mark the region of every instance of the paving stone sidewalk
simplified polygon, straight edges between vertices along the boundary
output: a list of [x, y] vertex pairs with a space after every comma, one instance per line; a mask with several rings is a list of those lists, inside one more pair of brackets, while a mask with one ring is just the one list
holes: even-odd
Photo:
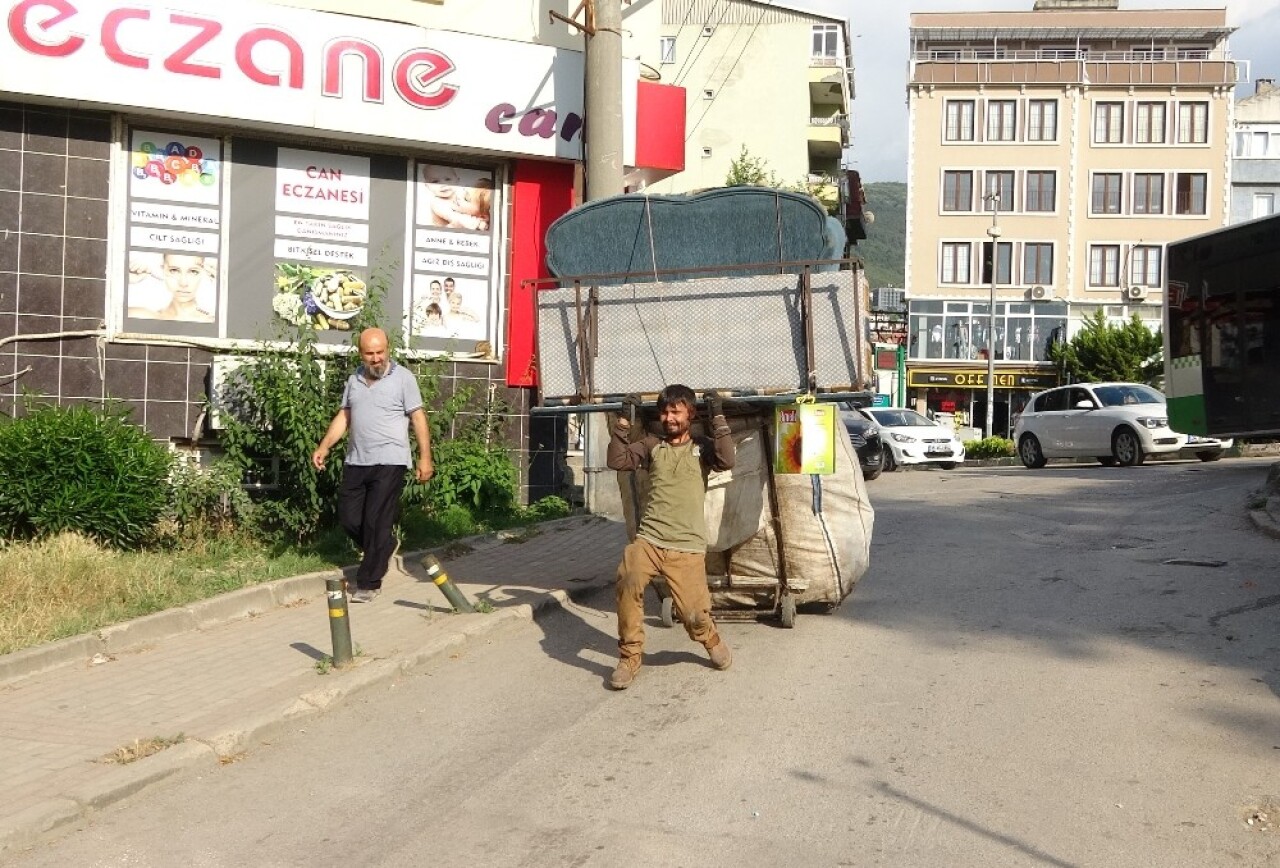
[[[0, 748], [5, 786], [0, 792], [0, 857], [169, 776], [210, 767], [256, 748], [356, 692], [384, 682], [505, 623], [610, 583], [626, 536], [623, 524], [585, 516], [544, 523], [531, 532], [514, 532], [473, 539], [440, 554], [450, 578], [470, 600], [492, 603], [493, 613], [454, 614], [413, 553], [403, 556], [403, 570], [393, 569], [374, 603], [350, 605], [351, 638], [359, 653], [352, 666], [322, 674], [317, 664], [332, 651], [324, 582], [337, 571], [287, 579], [148, 618], [115, 629], [0, 658]], [[131, 764], [103, 762], [104, 756], [142, 741], [180, 736], [182, 742]]]

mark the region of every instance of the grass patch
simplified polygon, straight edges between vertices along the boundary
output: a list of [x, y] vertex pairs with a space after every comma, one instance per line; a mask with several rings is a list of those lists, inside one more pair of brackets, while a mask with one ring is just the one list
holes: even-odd
[[128, 764], [143, 758], [160, 752], [170, 747], [183, 743], [185, 739], [184, 734], [180, 733], [172, 737], [154, 737], [140, 740], [136, 740], [132, 743], [120, 747], [102, 757], [101, 761], [105, 763]]
[[[305, 545], [269, 544], [242, 533], [173, 534], [163, 548], [135, 551], [112, 550], [76, 533], [65, 533], [33, 542], [0, 542], [0, 654], [95, 631], [125, 621], [276, 579], [339, 568], [357, 562], [357, 552], [340, 529], [330, 528]], [[516, 541], [525, 541], [538, 533], [536, 523], [562, 515], [564, 511], [527, 508], [500, 515], [474, 517], [462, 509], [451, 509], [435, 517], [414, 509], [407, 509], [400, 526], [402, 550], [418, 550], [447, 545], [445, 557], [458, 557], [474, 550], [458, 538], [509, 528], [527, 528]]]

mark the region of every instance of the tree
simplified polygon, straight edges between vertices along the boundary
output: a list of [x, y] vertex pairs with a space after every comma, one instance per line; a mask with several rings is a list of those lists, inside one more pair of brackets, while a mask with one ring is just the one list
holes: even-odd
[[1098, 310], [1084, 321], [1083, 328], [1066, 344], [1054, 344], [1050, 350], [1050, 358], [1072, 382], [1101, 381], [1150, 382], [1157, 378], [1163, 369], [1161, 332], [1152, 332], [1135, 314], [1123, 327], [1108, 323], [1102, 311]]
[[744, 143], [738, 157], [731, 161], [730, 169], [725, 180], [725, 186], [757, 186], [777, 188], [785, 188], [784, 184], [777, 174], [769, 167], [766, 159], [751, 155]]

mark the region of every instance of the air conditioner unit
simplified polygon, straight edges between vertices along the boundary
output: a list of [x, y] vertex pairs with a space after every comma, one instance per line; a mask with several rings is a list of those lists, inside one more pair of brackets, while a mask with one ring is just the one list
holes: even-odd
[[1127, 288], [1125, 292], [1125, 298], [1132, 301], [1141, 301], [1145, 299], [1147, 295], [1147, 287], [1135, 285]]
[[1044, 300], [1049, 298], [1049, 292], [1046, 287], [1037, 285], [1032, 287], [1030, 291], [1030, 298], [1035, 301]]
[[214, 357], [211, 364], [208, 389], [208, 395], [210, 410], [207, 420], [208, 427], [212, 431], [224, 430], [225, 426], [221, 411], [224, 404], [225, 386], [229, 376], [234, 370], [246, 361], [246, 357], [240, 356], [219, 355]]

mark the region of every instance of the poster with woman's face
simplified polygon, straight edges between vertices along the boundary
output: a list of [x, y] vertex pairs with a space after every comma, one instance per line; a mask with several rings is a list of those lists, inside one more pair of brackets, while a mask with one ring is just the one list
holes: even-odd
[[164, 253], [131, 249], [128, 255], [128, 272], [126, 298], [128, 316], [137, 319], [162, 320], [203, 323], [215, 323], [217, 308], [217, 257], [179, 251]]

